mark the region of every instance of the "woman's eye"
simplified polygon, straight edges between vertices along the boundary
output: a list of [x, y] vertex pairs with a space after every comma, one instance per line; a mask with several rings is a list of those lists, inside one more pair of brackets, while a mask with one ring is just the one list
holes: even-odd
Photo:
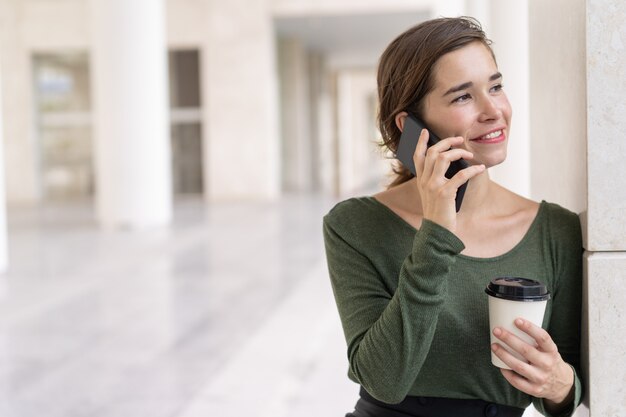
[[465, 94], [463, 95], [458, 97], [453, 100], [454, 103], [457, 103], [464, 102], [470, 99], [471, 98], [470, 94]]
[[503, 88], [502, 84], [496, 84], [498, 85], [494, 85], [491, 89], [491, 91], [496, 92], [501, 91]]

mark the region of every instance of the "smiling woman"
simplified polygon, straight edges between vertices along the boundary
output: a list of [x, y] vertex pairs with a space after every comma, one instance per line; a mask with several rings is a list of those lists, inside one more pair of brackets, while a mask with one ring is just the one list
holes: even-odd
[[[502, 85], [502, 75], [498, 70], [490, 48], [481, 42], [473, 42], [462, 48], [451, 52], [441, 57], [434, 66], [435, 79], [432, 91], [425, 97], [422, 116], [427, 125], [442, 138], [456, 136], [464, 137], [464, 143], [459, 146], [471, 152], [474, 156], [468, 162], [472, 164], [483, 164], [488, 168], [503, 162], [506, 157], [506, 140], [508, 136], [512, 110]], [[486, 147], [478, 145], [500, 145]]]
[[[531, 401], [543, 415], [570, 416], [581, 401], [582, 387], [579, 375], [579, 360], [582, 254], [580, 226], [577, 215], [553, 203], [530, 201], [493, 182], [488, 169], [506, 161], [512, 112], [490, 43], [476, 20], [469, 18], [439, 18], [422, 23], [401, 34], [384, 50], [378, 69], [379, 125], [385, 146], [396, 154], [407, 115], [421, 119], [428, 128], [421, 131], [413, 157], [415, 176], [398, 162], [396, 177], [388, 189], [373, 196], [350, 199], [340, 203], [324, 217], [324, 233], [329, 272], [348, 347], [349, 377], [362, 386], [352, 417], [416, 416], [520, 416]], [[486, 287], [490, 280], [501, 275], [532, 278], [543, 282], [551, 294], [542, 328], [522, 319], [515, 325], [535, 342], [526, 343], [501, 327], [492, 332], [498, 343], [490, 344]], [[469, 165], [449, 178], [445, 176], [452, 162], [462, 159]], [[460, 211], [456, 210], [455, 199], [459, 186], [469, 182]], [[491, 351], [512, 370], [498, 369], [490, 361]], [[443, 139], [428, 147], [429, 131]], [[502, 344], [519, 354], [516, 358]]]

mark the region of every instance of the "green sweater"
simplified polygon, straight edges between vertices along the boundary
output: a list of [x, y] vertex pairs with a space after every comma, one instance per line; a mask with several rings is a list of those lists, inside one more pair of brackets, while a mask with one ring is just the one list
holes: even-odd
[[[451, 231], [425, 219], [418, 231], [373, 197], [349, 199], [336, 205], [324, 218], [324, 234], [329, 273], [347, 344], [350, 379], [360, 384], [375, 398], [386, 403], [399, 403], [408, 395], [482, 400], [523, 408], [529, 405], [532, 398], [509, 384], [490, 360], [490, 332], [488, 320], [488, 297], [484, 290], [490, 279], [499, 276], [516, 276], [537, 279], [546, 284], [552, 296], [547, 306], [543, 327], [548, 330], [564, 360], [575, 368], [575, 402], [563, 416], [570, 416], [581, 400], [582, 390], [580, 378], [580, 326], [582, 279], [582, 248], [580, 224], [577, 216], [555, 204], [542, 202], [536, 217], [523, 239], [509, 252], [493, 258], [478, 258], [462, 255], [463, 244]], [[534, 399], [535, 407], [546, 416], [542, 400]]]

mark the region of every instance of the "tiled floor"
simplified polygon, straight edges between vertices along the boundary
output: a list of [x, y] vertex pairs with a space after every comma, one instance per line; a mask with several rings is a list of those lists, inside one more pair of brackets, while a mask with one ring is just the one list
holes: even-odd
[[52, 205], [44, 208], [12, 209], [9, 214], [10, 271], [0, 278], [0, 417], [145, 416], [217, 416], [342, 416], [354, 402], [358, 388], [346, 379], [343, 341], [324, 264], [320, 219], [333, 202], [309, 197], [296, 197], [265, 205], [217, 204], [205, 209], [200, 200], [177, 201], [174, 224], [169, 228], [138, 232], [97, 230], [89, 204]]
[[9, 211], [10, 272], [0, 277], [0, 417], [288, 417], [341, 417], [353, 406], [359, 388], [346, 378], [345, 347], [325, 267], [320, 220], [333, 204], [332, 200], [310, 197], [290, 197], [271, 204], [215, 204], [206, 208], [199, 199], [177, 200], [172, 227], [147, 231], [99, 231], [88, 203], [49, 205], [44, 208], [14, 208]]

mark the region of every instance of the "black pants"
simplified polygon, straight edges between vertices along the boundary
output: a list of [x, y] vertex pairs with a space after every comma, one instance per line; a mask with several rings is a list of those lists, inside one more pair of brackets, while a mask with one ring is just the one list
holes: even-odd
[[346, 417], [522, 417], [524, 409], [496, 404], [480, 400], [472, 400], [424, 397], [408, 397], [399, 404], [385, 404], [371, 397], [365, 390], [361, 388], [361, 397], [356, 404], [354, 412], [346, 414]]

